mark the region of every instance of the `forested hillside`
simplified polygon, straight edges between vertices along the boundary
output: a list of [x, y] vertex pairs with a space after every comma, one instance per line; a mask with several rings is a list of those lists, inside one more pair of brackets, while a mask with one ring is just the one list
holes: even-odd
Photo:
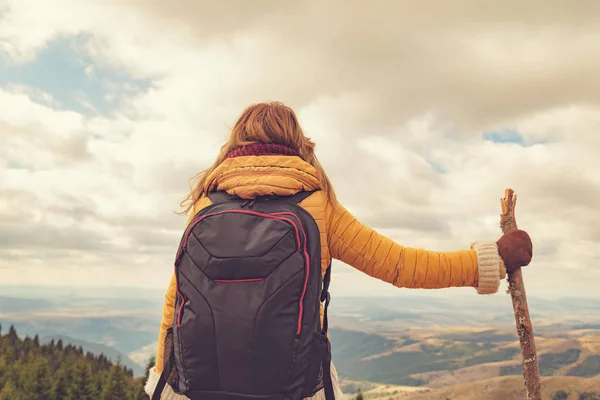
[[13, 326], [4, 335], [0, 326], [0, 400], [146, 400], [147, 396], [142, 389], [145, 378], [134, 379], [132, 371], [118, 363], [114, 364], [103, 355], [95, 355], [89, 352], [85, 353], [82, 348], [69, 345], [64, 346], [61, 340], [41, 345], [38, 337], [21, 339]]

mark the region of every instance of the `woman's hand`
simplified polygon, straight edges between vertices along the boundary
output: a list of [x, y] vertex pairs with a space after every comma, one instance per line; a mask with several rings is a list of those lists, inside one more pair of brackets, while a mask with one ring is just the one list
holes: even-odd
[[498, 248], [498, 252], [503, 261], [506, 268], [507, 272], [511, 272], [520, 267], [528, 266], [532, 259], [532, 242], [527, 232], [521, 230], [517, 230], [504, 234], [496, 243]]

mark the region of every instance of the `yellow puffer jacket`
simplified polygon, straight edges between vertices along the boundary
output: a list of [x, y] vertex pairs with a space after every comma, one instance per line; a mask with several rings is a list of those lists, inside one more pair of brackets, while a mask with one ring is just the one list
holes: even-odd
[[[321, 237], [322, 274], [324, 274], [331, 258], [339, 260], [369, 275], [398, 287], [417, 288], [475, 287], [480, 294], [489, 294], [497, 292], [500, 280], [505, 274], [495, 243], [476, 242], [467, 250], [440, 252], [404, 247], [361, 223], [339, 203], [332, 204], [322, 191], [318, 191], [301, 202], [300, 206], [310, 213], [317, 223]], [[291, 195], [303, 190], [316, 190], [320, 188], [317, 171], [309, 164], [296, 156], [244, 156], [226, 159], [211, 175], [207, 180], [209, 191], [224, 191], [248, 199], [263, 195]], [[164, 341], [168, 327], [172, 326], [176, 291], [176, 281], [173, 275], [166, 293], [159, 336], [155, 370], [159, 375], [163, 368]], [[196, 203], [188, 221], [201, 209], [212, 203], [205, 196]]]

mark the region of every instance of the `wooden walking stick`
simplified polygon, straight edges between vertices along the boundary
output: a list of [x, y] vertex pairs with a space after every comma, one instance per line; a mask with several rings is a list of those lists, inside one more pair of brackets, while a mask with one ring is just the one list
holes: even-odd
[[[541, 387], [539, 370], [532, 324], [530, 318], [521, 268], [517, 268], [516, 270], [508, 274], [509, 287], [508, 291], [511, 295], [523, 361], [523, 373], [528, 400], [541, 400]], [[517, 226], [514, 213], [517, 197], [512, 189], [506, 189], [504, 199], [501, 199], [502, 211], [500, 222], [500, 226], [503, 232], [506, 233], [517, 230]]]

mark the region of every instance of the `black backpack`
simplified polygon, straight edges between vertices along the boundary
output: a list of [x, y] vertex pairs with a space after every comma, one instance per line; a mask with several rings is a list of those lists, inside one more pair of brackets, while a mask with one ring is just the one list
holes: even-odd
[[[247, 201], [220, 191], [208, 195], [213, 203], [196, 214], [184, 232], [176, 257], [175, 268], [177, 291], [173, 326], [168, 329], [164, 347], [164, 362], [163, 371], [152, 399], [159, 399], [166, 382], [175, 392], [196, 400], [301, 400], [324, 388], [327, 400], [334, 400], [330, 371], [331, 354], [327, 331], [327, 309], [329, 298], [330, 265], [323, 280], [321, 274], [321, 246], [318, 226], [310, 214], [297, 204], [314, 192], [301, 192], [290, 197], [267, 196]], [[323, 327], [320, 323], [320, 302], [325, 302], [325, 315]]]

